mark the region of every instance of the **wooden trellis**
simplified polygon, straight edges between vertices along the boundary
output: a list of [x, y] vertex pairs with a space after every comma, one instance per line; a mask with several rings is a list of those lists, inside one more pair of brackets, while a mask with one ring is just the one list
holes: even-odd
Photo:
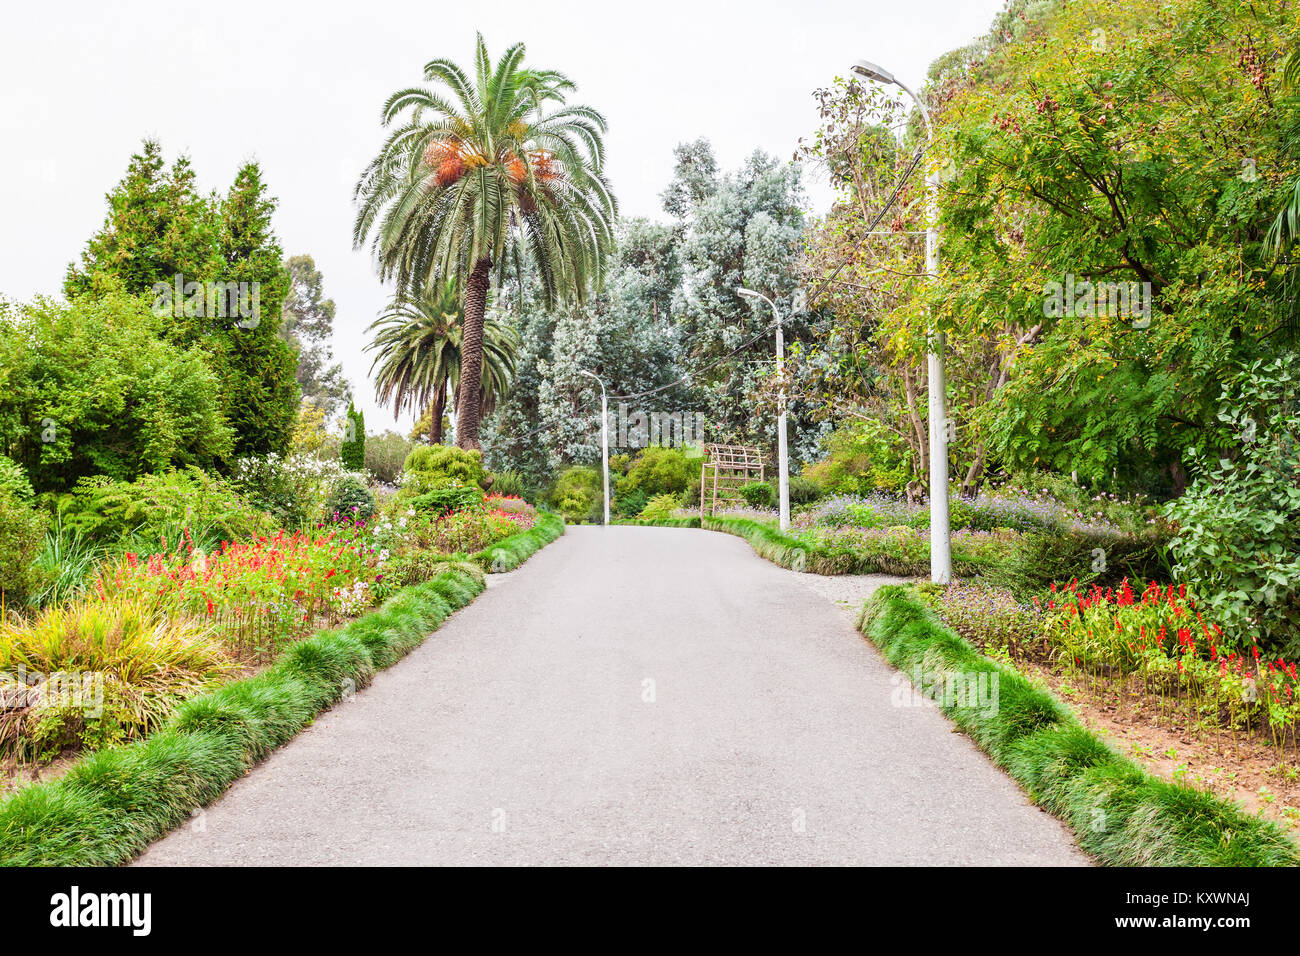
[[714, 514], [719, 505], [746, 504], [739, 490], [746, 484], [764, 481], [764, 465], [761, 452], [757, 447], [704, 443], [703, 447], [705, 454], [701, 475], [700, 512], [701, 517]]

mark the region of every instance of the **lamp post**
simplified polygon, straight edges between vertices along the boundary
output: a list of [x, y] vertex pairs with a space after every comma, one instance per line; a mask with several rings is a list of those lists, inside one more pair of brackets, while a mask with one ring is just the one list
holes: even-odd
[[[938, 583], [947, 583], [951, 578], [951, 547], [948, 490], [948, 432], [944, 359], [945, 335], [931, 328], [927, 358], [929, 403], [929, 436], [931, 580]], [[926, 256], [927, 274], [932, 279], [937, 279], [939, 262], [937, 233], [939, 178], [938, 171], [933, 169], [927, 174], [926, 233]], [[884, 68], [865, 60], [859, 60], [851, 67], [854, 74], [879, 83], [898, 86], [912, 99], [921, 113], [929, 142], [933, 144], [934, 132], [930, 116], [924, 103], [910, 88]]]
[[604, 384], [602, 380], [592, 373], [582, 370], [578, 370], [579, 374], [591, 378], [597, 382], [601, 390], [601, 432], [603, 487], [603, 512], [604, 524], [607, 528], [610, 524], [609, 462], [607, 397]]
[[790, 518], [789, 495], [786, 394], [783, 372], [784, 346], [782, 316], [770, 298], [750, 289], [742, 287], [736, 290], [743, 297], [760, 299], [770, 306], [776, 318], [776, 367], [779, 381], [778, 422], [779, 520], [780, 531], [788, 531]]

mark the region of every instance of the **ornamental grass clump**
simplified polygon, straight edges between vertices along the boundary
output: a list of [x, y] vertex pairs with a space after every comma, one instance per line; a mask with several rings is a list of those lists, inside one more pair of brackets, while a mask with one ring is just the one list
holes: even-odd
[[147, 600], [120, 593], [106, 600], [91, 595], [68, 605], [48, 607], [29, 618], [0, 621], [0, 751], [26, 759], [54, 755], [68, 745], [100, 746], [145, 733], [160, 725], [178, 704], [234, 671], [236, 665], [208, 622], [188, 614], [162, 613]]

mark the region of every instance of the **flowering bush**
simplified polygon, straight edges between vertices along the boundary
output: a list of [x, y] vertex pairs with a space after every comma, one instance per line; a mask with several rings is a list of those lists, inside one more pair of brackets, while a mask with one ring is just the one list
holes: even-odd
[[1065, 665], [1140, 677], [1144, 688], [1183, 702], [1191, 715], [1234, 729], [1259, 725], [1268, 729], [1276, 746], [1284, 748], [1288, 732], [1294, 740], [1300, 721], [1297, 664], [1262, 655], [1259, 645], [1225, 633], [1217, 623], [1207, 622], [1184, 586], [1149, 584], [1139, 597], [1126, 582], [1119, 588], [1057, 588], [1035, 603], [1047, 612], [1043, 620], [1044, 634], [1057, 648]]
[[154, 554], [141, 561], [133, 552], [101, 569], [96, 589], [102, 599], [125, 594], [142, 600], [158, 613], [170, 615], [188, 614], [211, 620], [220, 639], [242, 654], [261, 658], [283, 642], [301, 637], [320, 625], [335, 623], [340, 613], [351, 614], [360, 609], [354, 583], [371, 581], [383, 571], [378, 557], [355, 528], [342, 526], [318, 535], [285, 532], [247, 542], [223, 542], [221, 548], [210, 555], [195, 547], [188, 538], [171, 554]]
[[273, 453], [261, 458], [242, 458], [238, 460], [232, 477], [235, 484], [248, 499], [273, 515], [282, 526], [294, 529], [301, 528], [332, 513], [327, 504], [344, 485], [365, 485], [365, 474], [346, 470], [339, 461], [298, 453], [283, 457]]

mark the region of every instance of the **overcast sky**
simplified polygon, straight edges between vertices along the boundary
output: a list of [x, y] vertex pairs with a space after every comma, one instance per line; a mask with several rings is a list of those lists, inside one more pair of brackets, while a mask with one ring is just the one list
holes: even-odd
[[[351, 249], [352, 185], [382, 138], [378, 110], [391, 91], [420, 82], [422, 66], [434, 57], [449, 57], [471, 68], [475, 30], [483, 31], [494, 59], [512, 41], [527, 43], [527, 63], [564, 70], [580, 87], [573, 99], [601, 109], [609, 120], [607, 171], [624, 215], [663, 218], [658, 197], [671, 173], [673, 145], [704, 135], [712, 141], [722, 166], [732, 168], [757, 147], [786, 160], [817, 123], [811, 94], [857, 58], [873, 59], [916, 86], [933, 58], [984, 33], [1002, 0], [802, 0], [796, 3], [661, 0], [651, 4], [557, 0], [488, 3], [404, 2], [128, 2], [5, 3], [0, 46], [0, 295], [12, 300], [59, 293], [64, 273], [105, 218], [105, 198], [145, 136], [159, 138], [169, 161], [182, 151], [191, 156], [203, 190], [227, 189], [240, 162], [255, 157], [279, 206], [274, 224], [286, 254], [310, 253], [324, 274], [326, 292], [338, 305], [334, 348], [366, 413], [368, 430], [382, 430], [393, 418], [374, 405], [364, 331], [388, 298], [366, 253]], [[818, 212], [829, 200], [824, 183], [809, 182], [809, 204]]]

